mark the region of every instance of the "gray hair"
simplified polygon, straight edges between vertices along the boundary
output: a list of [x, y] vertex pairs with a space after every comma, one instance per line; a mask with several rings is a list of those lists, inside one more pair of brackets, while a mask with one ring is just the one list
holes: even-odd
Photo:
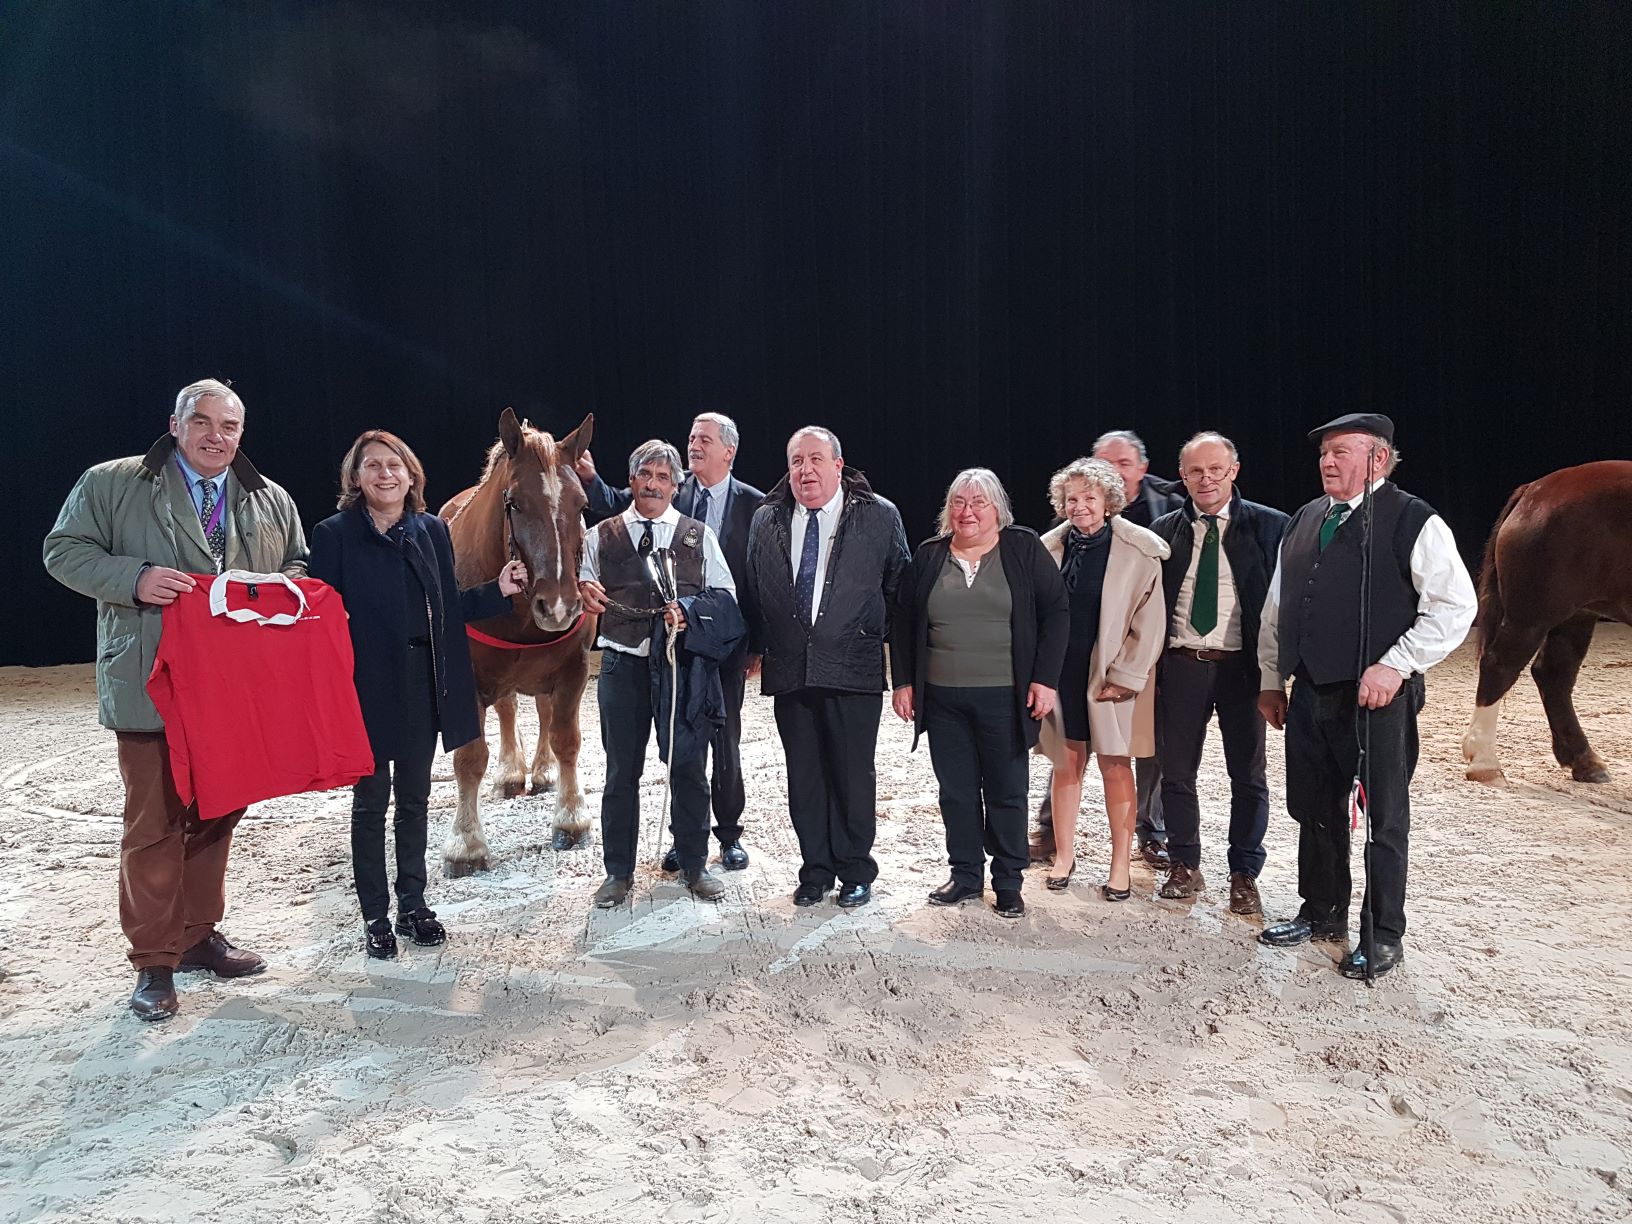
[[994, 472], [986, 468], [975, 467], [963, 470], [956, 475], [948, 487], [944, 503], [937, 522], [937, 533], [943, 536], [950, 535], [952, 531], [952, 501], [961, 490], [972, 488], [985, 495], [997, 509], [997, 524], [1000, 529], [1010, 526], [1014, 523], [1011, 501], [1003, 485]]
[[715, 412], [705, 412], [697, 415], [693, 420], [694, 425], [698, 422], [707, 422], [715, 424], [719, 430], [721, 439], [725, 446], [735, 449], [739, 443], [739, 431], [734, 421], [729, 417], [723, 414]]
[[1231, 465], [1239, 462], [1238, 450], [1232, 440], [1215, 431], [1201, 431], [1192, 436], [1181, 448], [1179, 455], [1180, 473], [1182, 477], [1185, 453], [1194, 446], [1210, 442], [1220, 444], [1229, 451]]
[[1120, 513], [1127, 504], [1125, 485], [1119, 472], [1105, 460], [1082, 457], [1060, 469], [1051, 478], [1049, 484], [1049, 498], [1056, 514], [1064, 518], [1067, 483], [1079, 480], [1091, 487], [1098, 487], [1104, 499], [1107, 518]]
[[1402, 457], [1398, 449], [1392, 441], [1379, 435], [1363, 430], [1352, 430], [1347, 432], [1362, 433], [1371, 438], [1374, 445], [1386, 448], [1388, 454], [1388, 458], [1381, 471], [1376, 473], [1374, 478], [1379, 477], [1386, 479], [1391, 477]]
[[669, 443], [660, 439], [652, 439], [641, 444], [631, 453], [629, 461], [629, 476], [631, 480], [635, 477], [641, 466], [648, 464], [666, 464], [673, 480], [678, 483], [684, 470], [678, 450]]
[[1137, 452], [1141, 463], [1148, 463], [1148, 455], [1146, 445], [1137, 434], [1129, 430], [1113, 430], [1100, 435], [1093, 444], [1092, 451], [1096, 455], [1105, 444], [1115, 441], [1123, 442], [1133, 447]]
[[790, 448], [803, 436], [815, 436], [823, 440], [829, 445], [833, 458], [842, 460], [842, 450], [839, 440], [836, 435], [824, 427], [811, 425], [800, 428], [791, 435], [788, 442]]
[[205, 398], [218, 397], [236, 406], [240, 415], [245, 415], [245, 407], [240, 397], [224, 382], [211, 378], [191, 383], [178, 393], [173, 415], [178, 423], [184, 422], [196, 409], [198, 401]]

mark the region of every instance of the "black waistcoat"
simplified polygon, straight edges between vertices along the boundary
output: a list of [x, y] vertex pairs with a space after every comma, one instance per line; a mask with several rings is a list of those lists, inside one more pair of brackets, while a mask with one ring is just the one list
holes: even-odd
[[1319, 534], [1330, 500], [1324, 496], [1303, 506], [1292, 517], [1282, 544], [1279, 627], [1279, 666], [1283, 678], [1300, 670], [1316, 685], [1358, 680], [1359, 671], [1375, 662], [1415, 623], [1419, 595], [1411, 578], [1409, 562], [1418, 535], [1434, 510], [1425, 502], [1385, 481], [1373, 494], [1372, 616], [1368, 641], [1362, 651], [1359, 622], [1363, 523], [1359, 506], [1340, 525], [1324, 553], [1319, 549]]
[[[625, 518], [621, 514], [596, 526], [600, 534], [597, 561], [602, 585], [611, 599], [633, 608], [657, 608], [660, 598], [648, 575]], [[703, 523], [682, 515], [675, 526], [671, 547], [674, 553], [677, 598], [698, 595], [704, 588]], [[652, 615], [634, 616], [611, 607], [600, 616], [599, 635], [628, 648], [637, 648], [652, 635]]]

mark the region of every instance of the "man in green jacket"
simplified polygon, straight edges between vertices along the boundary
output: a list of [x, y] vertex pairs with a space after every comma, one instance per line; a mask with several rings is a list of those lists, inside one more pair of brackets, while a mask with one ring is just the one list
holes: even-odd
[[44, 543], [44, 564], [55, 579], [98, 602], [96, 674], [101, 724], [116, 732], [119, 766], [126, 794], [120, 873], [121, 923], [138, 976], [130, 1007], [143, 1020], [165, 1020], [177, 1011], [173, 972], [203, 969], [224, 977], [245, 976], [265, 969], [262, 957], [235, 947], [215, 929], [225, 907], [224, 878], [232, 832], [243, 810], [206, 822], [180, 801], [170, 769], [163, 721], [147, 695], [146, 684], [159, 646], [163, 608], [197, 585], [192, 575], [233, 569], [304, 576], [307, 548], [296, 508], [286, 490], [267, 480], [238, 451], [245, 418], [243, 401], [226, 384], [208, 378], [181, 390], [167, 432], [145, 455], [96, 464], [79, 478]]

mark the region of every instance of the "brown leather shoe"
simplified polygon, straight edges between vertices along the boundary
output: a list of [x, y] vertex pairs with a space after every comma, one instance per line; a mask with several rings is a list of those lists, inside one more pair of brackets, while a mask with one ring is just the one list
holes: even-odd
[[1232, 872], [1230, 878], [1230, 912], [1244, 916], [1262, 916], [1263, 911], [1260, 896], [1254, 877], [1242, 872]]
[[1159, 890], [1159, 896], [1168, 899], [1192, 899], [1205, 889], [1205, 882], [1202, 872], [1185, 864], [1178, 864], [1173, 866], [1168, 877]]
[[1153, 840], [1145, 840], [1140, 845], [1139, 852], [1140, 856], [1146, 865], [1157, 871], [1167, 871], [1171, 865], [1167, 848], [1164, 842]]
[[213, 932], [184, 953], [178, 966], [178, 971], [186, 972], [204, 970], [224, 978], [235, 978], [256, 974], [266, 969], [266, 962], [259, 954], [237, 948], [217, 931]]
[[153, 1022], [167, 1020], [177, 1012], [179, 1003], [173, 984], [173, 972], [169, 967], [155, 966], [139, 970], [136, 985], [129, 1002], [130, 1008], [140, 1020]]

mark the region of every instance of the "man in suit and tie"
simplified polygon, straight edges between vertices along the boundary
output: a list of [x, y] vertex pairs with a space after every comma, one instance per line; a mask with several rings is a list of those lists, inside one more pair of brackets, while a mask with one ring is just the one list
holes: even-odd
[[[687, 446], [689, 471], [675, 493], [673, 505], [680, 514], [704, 522], [717, 537], [738, 590], [746, 582], [748, 534], [751, 522], [765, 495], [762, 491], [735, 478], [732, 471], [740, 434], [732, 418], [708, 411], [694, 418]], [[718, 668], [728, 716], [711, 737], [710, 796], [722, 867], [729, 871], [742, 870], [750, 860], [741, 842], [745, 795], [740, 758], [741, 714], [749, 659], [746, 644]], [[587, 518], [592, 524], [624, 512], [633, 501], [630, 489], [612, 489], [596, 472], [592, 455], [586, 449], [575, 466], [589, 500]], [[664, 858], [663, 869], [672, 873], [681, 870], [677, 852], [672, 848]]]

